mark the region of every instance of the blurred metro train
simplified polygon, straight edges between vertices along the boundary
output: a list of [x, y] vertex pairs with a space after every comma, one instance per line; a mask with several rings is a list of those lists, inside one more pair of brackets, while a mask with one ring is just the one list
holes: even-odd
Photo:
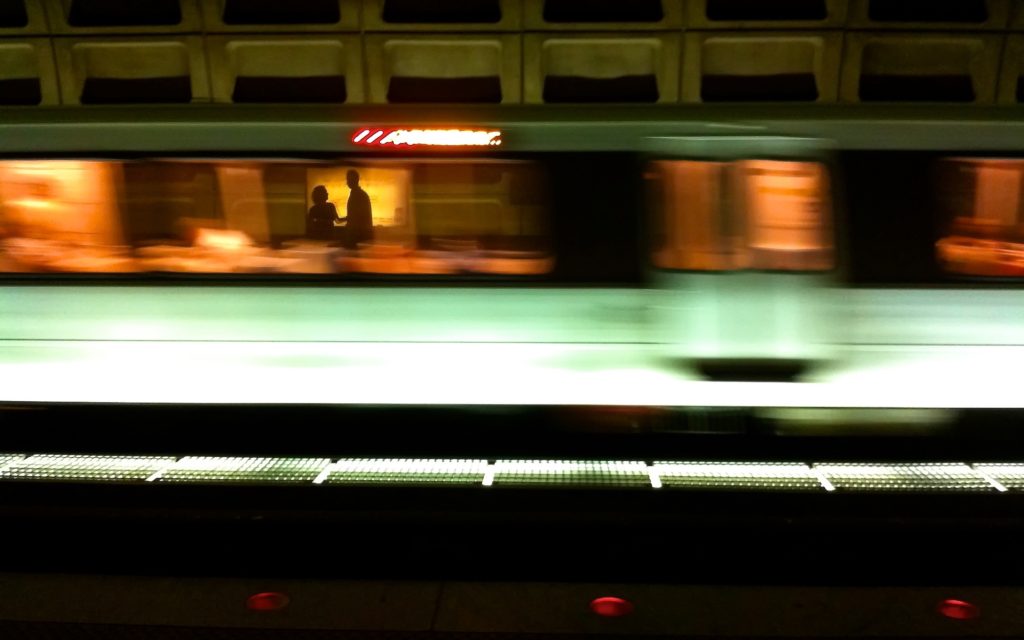
[[[125, 118], [116, 111], [73, 123], [55, 123], [27, 113], [0, 125], [0, 270], [4, 275], [0, 337], [9, 346], [72, 344], [139, 349], [202, 344], [207, 351], [250, 345], [321, 345], [315, 352], [363, 353], [351, 395], [251, 382], [230, 393], [188, 394], [188, 383], [144, 385], [129, 397], [139, 400], [267, 399], [336, 402], [509, 402], [651, 404], [1018, 406], [1004, 379], [1014, 350], [987, 347], [1024, 345], [1022, 181], [1024, 166], [1015, 143], [1020, 123], [980, 110], [951, 126], [940, 108], [898, 110], [883, 122], [850, 106], [823, 116], [793, 108], [724, 108], [714, 121], [681, 109], [535, 113], [388, 111], [386, 118], [307, 110], [270, 119], [196, 109], [188, 113], [150, 109]], [[5, 400], [125, 399], [127, 380], [118, 385], [14, 383]], [[419, 372], [465, 370], [454, 378], [427, 374], [401, 386], [381, 385], [372, 371], [394, 370], [395, 359], [419, 358]], [[514, 376], [464, 392], [483, 362], [505, 371], [556, 371], [577, 377]], [[747, 397], [730, 387], [699, 386], [706, 380], [810, 382]]]

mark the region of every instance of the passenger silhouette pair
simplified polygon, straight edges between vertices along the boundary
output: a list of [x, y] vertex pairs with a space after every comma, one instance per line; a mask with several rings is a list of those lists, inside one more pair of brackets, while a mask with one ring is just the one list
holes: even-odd
[[[348, 248], [357, 248], [359, 244], [371, 241], [373, 237], [373, 227], [371, 203], [368, 194], [359, 185], [359, 172], [350, 169], [345, 177], [350, 191], [345, 218], [340, 217], [333, 203], [328, 202], [328, 193], [325, 185], [316, 185], [311, 194], [314, 204], [309, 210], [306, 223], [308, 237], [321, 240], [340, 240], [341, 244]], [[343, 228], [335, 228], [335, 221], [347, 223]]]

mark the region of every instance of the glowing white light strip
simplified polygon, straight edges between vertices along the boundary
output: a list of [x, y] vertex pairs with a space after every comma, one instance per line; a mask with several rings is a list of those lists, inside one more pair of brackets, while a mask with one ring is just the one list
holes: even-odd
[[964, 489], [982, 489], [986, 484], [993, 486], [969, 465], [961, 463], [929, 463], [897, 464], [855, 463], [821, 463], [814, 466], [835, 485], [843, 489], [891, 490]]
[[982, 472], [978, 471], [979, 475], [995, 489], [1000, 492], [1007, 492], [1008, 488], [1003, 485], [994, 478]]
[[647, 467], [645, 463], [634, 461], [576, 461], [554, 460], [498, 460], [495, 464], [495, 471], [499, 474], [508, 473], [526, 475], [532, 475], [565, 474], [583, 472], [604, 472], [610, 474], [620, 474], [627, 475], [638, 474], [647, 475]]
[[[840, 481], [843, 491], [895, 490], [900, 491], [985, 489], [985, 483], [1002, 494], [1013, 491], [995, 477], [1001, 471], [1024, 480], [1024, 464], [907, 463], [903, 464], [853, 463], [819, 463], [809, 467], [801, 463], [656, 461], [650, 464], [640, 461], [499, 460], [492, 464], [484, 460], [454, 459], [363, 459], [351, 458], [324, 465], [315, 478], [303, 480], [315, 485], [327, 483], [332, 473], [351, 473], [362, 478], [339, 478], [339, 482], [350, 482], [385, 485], [400, 481], [430, 481], [431, 477], [444, 484], [454, 478], [456, 483], [487, 486], [504, 482], [559, 486], [576, 478], [599, 485], [619, 486], [638, 477], [649, 480], [649, 486], [657, 490], [673, 479], [693, 482], [672, 483], [667, 486], [697, 490], [719, 487], [742, 489], [793, 489], [793, 481], [813, 481], [794, 488], [806, 490], [818, 487], [832, 493], [838, 489], [829, 476]], [[21, 480], [73, 480], [156, 483], [170, 471], [235, 471], [259, 473], [269, 464], [281, 460], [295, 463], [303, 472], [326, 462], [323, 458], [268, 458], [248, 457], [184, 459], [130, 456], [33, 455], [20, 457], [0, 466], [0, 481]], [[210, 479], [180, 477], [176, 480], [206, 482]], [[289, 479], [269, 478], [269, 482], [289, 482]], [[465, 476], [477, 476], [471, 482]]]
[[[2, 473], [8, 468], [14, 464], [18, 462], [24, 458], [24, 456], [20, 454], [3, 454], [0, 458], [6, 460], [0, 464], [0, 473]], [[8, 455], [10, 457], [8, 460]]]
[[835, 487], [823, 472], [815, 467], [811, 470], [821, 485], [827, 492], [833, 492], [837, 489]]
[[1014, 479], [1020, 479], [1024, 480], [1024, 463], [1007, 463], [978, 463], [971, 465], [977, 469], [982, 469], [989, 473], [1004, 476], [1008, 476]]
[[972, 466], [980, 475], [1006, 489], [1019, 489], [1024, 488], [1024, 463], [981, 463], [972, 465]]
[[479, 482], [484, 479], [489, 468], [487, 460], [435, 459], [406, 459], [340, 459], [332, 466], [331, 471], [322, 482], [331, 483], [390, 483], [394, 482], [471, 484]]
[[277, 481], [299, 481], [317, 476], [331, 461], [326, 458], [235, 457], [221, 457], [194, 456], [181, 458], [176, 464], [164, 469], [156, 478], [171, 482], [206, 481], [254, 481], [258, 482]]
[[158, 470], [151, 475], [145, 479], [145, 482], [155, 482], [159, 480], [164, 474], [168, 467], [165, 467]]
[[139, 456], [54, 455], [42, 454], [29, 456], [11, 463], [0, 470], [0, 477], [17, 479], [96, 480], [122, 481], [133, 479], [146, 480], [156, 472], [174, 462], [174, 458]]
[[668, 487], [711, 488], [756, 488], [766, 490], [780, 489], [795, 490], [805, 490], [815, 487], [814, 477], [807, 465], [799, 463], [690, 461], [685, 462], [657, 461], [652, 468], [657, 472], [660, 482]]
[[999, 492], [1008, 492], [1008, 487], [995, 477], [997, 475], [1016, 480], [1024, 479], [1024, 465], [1011, 463], [1009, 464], [976, 464], [970, 465], [973, 469]]
[[317, 477], [311, 482], [316, 485], [320, 485], [324, 483], [324, 482], [335, 469], [335, 464], [333, 463], [326, 466], [317, 476]]
[[657, 489], [662, 488], [662, 482], [658, 470], [655, 466], [651, 466], [647, 468], [650, 481], [652, 488]]
[[[439, 405], [450, 404], [507, 404], [657, 406], [902, 408], [1024, 408], [1024, 398], [1014, 381], [1024, 348], [982, 348], [888, 349], [836, 359], [836, 366], [805, 383], [704, 381], [686, 368], [665, 366], [662, 345], [632, 344], [397, 342], [152, 342], [126, 341], [0, 341], [0, 402], [230, 403]], [[317, 382], [326, 377], [346, 380], [346, 385], [326, 387]], [[916, 380], [914, 385], [899, 384], [897, 380]]]
[[456, 473], [477, 473], [484, 474], [488, 465], [487, 460], [437, 459], [407, 459], [339, 459], [334, 466], [334, 471], [343, 472], [393, 474], [429, 474], [449, 472]]
[[801, 463], [743, 462], [686, 462], [656, 461], [655, 466], [661, 476], [745, 477], [754, 478], [803, 479], [809, 478], [809, 470], [807, 466]]
[[540, 460], [496, 460], [494, 467], [494, 484], [524, 485], [565, 484], [588, 485], [631, 486], [650, 485], [650, 477], [647, 465], [643, 462], [631, 461], [592, 461]]
[[217, 471], [236, 472], [258, 465], [266, 459], [258, 458], [229, 457], [185, 457], [178, 461], [173, 471]]
[[353, 138], [353, 142], [358, 143], [370, 133], [370, 129], [365, 129], [359, 133]]
[[975, 475], [969, 466], [961, 463], [910, 463], [906, 464], [866, 463], [819, 463], [816, 467], [831, 475], [849, 478], [865, 478], [870, 479], [877, 478], [910, 476], [914, 477], [931, 478], [942, 475], [951, 477], [956, 476], [971, 477]]

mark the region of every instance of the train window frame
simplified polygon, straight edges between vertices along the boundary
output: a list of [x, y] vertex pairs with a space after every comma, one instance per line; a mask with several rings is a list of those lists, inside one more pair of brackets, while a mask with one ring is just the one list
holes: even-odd
[[[886, 169], [877, 165], [879, 157], [887, 157], [887, 161], [926, 178], [916, 189], [901, 195], [904, 200], [918, 194], [931, 210], [917, 216], [923, 227], [915, 233], [917, 257], [903, 262], [912, 264], [912, 269], [865, 269], [864, 256], [885, 256], [890, 252], [876, 234], [866, 241], [864, 209], [873, 210], [873, 206], [865, 206], [864, 190], [851, 185], [846, 187], [844, 224], [840, 244], [846, 256], [843, 284], [852, 289], [944, 289], [1013, 290], [1024, 289], [1024, 276], [999, 276], [958, 273], [943, 268], [937, 244], [942, 238], [947, 206], [941, 192], [940, 165], [951, 160], [1002, 160], [1024, 162], [1024, 151], [998, 152], [953, 148], [892, 150], [868, 148], [843, 151], [840, 155], [844, 183], [852, 179], [859, 185], [859, 172], [889, 177]], [[872, 202], [889, 201], [893, 193], [886, 191], [884, 197], [875, 196]]]

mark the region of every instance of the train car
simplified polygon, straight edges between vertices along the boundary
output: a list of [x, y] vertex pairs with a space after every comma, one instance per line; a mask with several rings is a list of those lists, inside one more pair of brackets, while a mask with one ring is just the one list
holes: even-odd
[[[158, 140], [140, 142], [125, 132], [135, 126], [115, 121], [59, 125], [77, 145], [104, 145], [88, 156], [49, 135], [19, 146], [17, 133], [48, 124], [8, 123], [10, 151], [4, 161], [6, 338], [20, 343], [89, 345], [100, 350], [133, 343], [132, 352], [169, 345], [278, 344], [276, 348], [363, 349], [375, 359], [381, 348], [402, 357], [417, 349], [469, 349], [468, 362], [449, 368], [462, 382], [434, 387], [437, 377], [380, 391], [375, 382], [335, 390], [312, 384], [278, 386], [274, 374], [212, 393], [167, 382], [138, 389], [136, 401], [303, 401], [329, 403], [463, 402], [481, 350], [519, 343], [546, 352], [600, 350], [594, 364], [621, 372], [604, 386], [565, 384], [487, 385], [474, 402], [568, 402], [619, 404], [759, 404], [730, 394], [689, 399], [688, 387], [703, 380], [807, 380], [773, 402], [800, 406], [1017, 406], [997, 378], [978, 394], [977, 376], [998, 368], [962, 366], [985, 344], [1019, 344], [1013, 273], [1020, 165], [1013, 159], [1015, 121], [973, 121], [968, 140], [956, 140], [933, 109], [911, 112], [885, 126], [858, 120], [858, 109], [824, 123], [784, 108], [770, 120], [761, 108], [732, 113], [733, 122], [654, 120], [664, 109], [616, 126], [536, 119], [481, 118], [478, 108], [441, 127], [408, 114], [373, 123], [306, 115], [307, 122], [244, 122], [231, 112], [234, 141], [210, 135], [222, 113], [205, 121], [193, 110], [186, 125], [153, 127]], [[6, 399], [24, 401], [126, 400], [126, 385], [47, 384], [17, 375], [26, 387]], [[365, 194], [372, 221], [360, 237], [346, 237], [351, 194]], [[932, 384], [897, 391], [888, 375], [905, 376], [904, 365], [917, 375], [941, 372]], [[920, 357], [931, 346], [939, 349], [951, 368]], [[312, 218], [321, 205], [332, 215], [323, 229]], [[852, 373], [873, 362], [881, 367], [871, 379]], [[642, 371], [647, 383], [631, 384], [628, 376]]]

